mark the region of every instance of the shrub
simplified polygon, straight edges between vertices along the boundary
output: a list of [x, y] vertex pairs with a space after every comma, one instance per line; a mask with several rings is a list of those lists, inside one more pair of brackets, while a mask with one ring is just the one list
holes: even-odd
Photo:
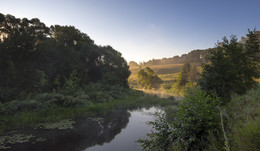
[[215, 131], [218, 129], [219, 125], [218, 115], [218, 111], [216, 107], [219, 101], [217, 97], [213, 95], [208, 95], [203, 91], [197, 88], [193, 89], [190, 89], [184, 99], [181, 105], [179, 105], [177, 114], [176, 119], [174, 122], [174, 126], [176, 130], [175, 132], [176, 138], [174, 142], [179, 145], [183, 148], [188, 150], [192, 148], [193, 150], [197, 149], [199, 150], [204, 147], [207, 141], [207, 137], [210, 131]]
[[[219, 119], [217, 106], [219, 102], [218, 98], [214, 95], [208, 95], [203, 91], [197, 88], [189, 89], [184, 99], [182, 103], [178, 106], [178, 110], [173, 122], [167, 122], [164, 115], [159, 116], [157, 120], [151, 123], [156, 129], [158, 131], [152, 134], [148, 134], [148, 139], [144, 140], [140, 140], [141, 146], [148, 150], [153, 147], [160, 148], [157, 150], [192, 150], [201, 150], [206, 147], [208, 140], [207, 138], [210, 132], [216, 132], [219, 128]], [[164, 141], [167, 144], [160, 144]]]

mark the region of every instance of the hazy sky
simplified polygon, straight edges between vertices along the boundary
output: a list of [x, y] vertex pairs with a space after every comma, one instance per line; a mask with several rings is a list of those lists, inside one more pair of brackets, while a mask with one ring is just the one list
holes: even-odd
[[167, 0], [0, 0], [0, 13], [13, 15], [20, 18], [38, 18], [48, 26], [56, 24], [63, 25], [70, 25], [74, 26], [91, 37], [97, 45], [110, 45], [117, 50], [121, 52], [124, 58], [128, 61], [146, 61], [150, 59], [157, 58], [170, 57], [183, 54], [195, 49], [203, 49], [216, 46], [214, 44], [224, 36], [229, 36], [233, 33], [239, 37], [247, 33], [248, 28], [260, 30], [260, 0]]

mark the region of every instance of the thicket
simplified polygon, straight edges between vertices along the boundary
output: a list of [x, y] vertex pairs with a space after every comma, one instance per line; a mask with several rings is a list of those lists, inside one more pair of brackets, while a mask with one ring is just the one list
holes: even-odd
[[127, 79], [130, 74], [127, 63], [121, 55], [121, 53], [115, 50], [110, 46], [97, 46], [89, 36], [72, 26], [61, 26], [57, 25], [48, 27], [38, 19], [36, 18], [30, 20], [25, 18], [20, 19], [13, 16], [0, 14], [0, 37], [1, 35], [0, 44], [0, 103], [6, 102], [12, 100], [19, 100], [28, 99], [40, 93], [58, 93], [57, 95], [66, 91], [69, 91], [89, 88], [91, 83], [97, 83], [105, 85], [117, 85], [127, 89], [128, 86]]

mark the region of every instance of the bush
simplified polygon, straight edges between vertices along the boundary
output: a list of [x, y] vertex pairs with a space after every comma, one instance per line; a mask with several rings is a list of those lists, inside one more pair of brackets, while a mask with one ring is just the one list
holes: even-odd
[[180, 147], [186, 150], [190, 150], [191, 148], [194, 150], [200, 150], [205, 147], [207, 141], [207, 137], [211, 131], [215, 131], [219, 128], [218, 111], [217, 106], [219, 101], [217, 97], [213, 95], [208, 95], [203, 91], [197, 88], [193, 89], [190, 89], [184, 99], [182, 104], [179, 105], [176, 119], [174, 122], [174, 126], [176, 130], [175, 132], [176, 138], [174, 141], [176, 145], [180, 145]]
[[[148, 150], [153, 147], [157, 147], [157, 150], [193, 150], [201, 150], [206, 147], [208, 141], [207, 137], [208, 137], [210, 133], [214, 133], [218, 131], [219, 127], [219, 118], [217, 106], [219, 102], [218, 98], [214, 95], [208, 95], [203, 91], [197, 88], [189, 89], [182, 103], [178, 106], [178, 110], [173, 122], [167, 122], [164, 115], [159, 116], [157, 120], [151, 124], [156, 128], [157, 132], [153, 134], [148, 134], [148, 139], [144, 140], [140, 140], [141, 146]], [[160, 144], [164, 141], [165, 144]]]

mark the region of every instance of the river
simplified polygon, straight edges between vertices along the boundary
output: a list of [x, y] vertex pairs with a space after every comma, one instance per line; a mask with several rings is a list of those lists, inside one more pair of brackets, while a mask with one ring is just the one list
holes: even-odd
[[[136, 141], [140, 138], [144, 138], [146, 134], [152, 132], [152, 127], [146, 123], [149, 121], [154, 121], [155, 119], [154, 113], [158, 111], [162, 111], [161, 109], [154, 107], [149, 108], [144, 108], [132, 110], [117, 110], [109, 113], [103, 116], [83, 118], [78, 118], [74, 120], [73, 124], [73, 128], [69, 129], [39, 129], [41, 128], [19, 130], [19, 134], [25, 135], [29, 135], [33, 136], [28, 142], [22, 143], [9, 144], [10, 148], [4, 150], [9, 151], [13, 150], [26, 151], [35, 151], [33, 150], [42, 151], [56, 151], [60, 150], [65, 151], [129, 151], [141, 151], [141, 149], [138, 145]], [[14, 131], [8, 133], [9, 136], [13, 135], [18, 132]]]

